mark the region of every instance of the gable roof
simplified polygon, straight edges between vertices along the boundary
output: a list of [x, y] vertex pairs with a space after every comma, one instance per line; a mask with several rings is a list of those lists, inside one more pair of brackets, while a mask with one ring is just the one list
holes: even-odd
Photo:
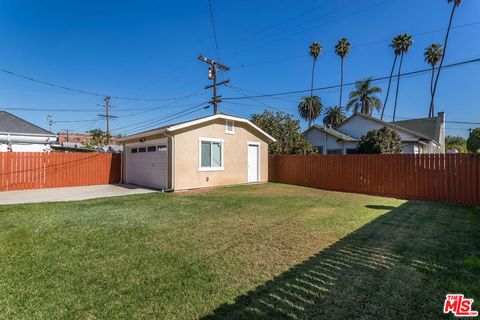
[[362, 117], [368, 120], [376, 122], [382, 125], [391, 129], [401, 131], [405, 133], [416, 137], [422, 140], [426, 140], [429, 141], [434, 140], [429, 137], [423, 134], [398, 125], [395, 123], [390, 123], [362, 113], [354, 113], [354, 114], [343, 122], [340, 126], [344, 125], [346, 123], [355, 117]]
[[331, 127], [326, 127], [319, 125], [313, 125], [313, 126], [306, 130], [303, 134], [305, 134], [311, 130], [316, 129], [326, 133], [338, 139], [339, 140], [350, 142], [358, 142], [358, 140], [339, 131], [338, 131]]
[[439, 116], [435, 117], [427, 118], [414, 119], [398, 121], [394, 122], [395, 125], [417, 132], [424, 135], [437, 142], [439, 142], [440, 138], [441, 125], [443, 120], [443, 116]]
[[0, 132], [7, 133], [19, 134], [38, 135], [44, 135], [55, 136], [53, 133], [29, 122], [18, 117], [8, 112], [4, 111], [0, 111]]
[[223, 119], [238, 122], [244, 123], [249, 125], [266, 137], [272, 142], [276, 142], [276, 139], [247, 119], [229, 115], [221, 113], [218, 114], [177, 123], [171, 124], [151, 130], [123, 137], [118, 140], [123, 141], [142, 137], [155, 134], [168, 133], [173, 133], [176, 131], [207, 122], [218, 119]]

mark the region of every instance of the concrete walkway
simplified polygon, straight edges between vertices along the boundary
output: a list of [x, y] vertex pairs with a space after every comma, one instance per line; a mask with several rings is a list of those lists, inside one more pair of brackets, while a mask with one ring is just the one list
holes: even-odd
[[12, 204], [35, 203], [44, 202], [67, 201], [83, 200], [106, 197], [120, 196], [158, 192], [158, 191], [138, 186], [125, 184], [119, 184], [115, 185], [100, 185], [75, 187], [55, 188], [30, 190], [14, 191], [0, 192], [0, 205], [5, 204]]

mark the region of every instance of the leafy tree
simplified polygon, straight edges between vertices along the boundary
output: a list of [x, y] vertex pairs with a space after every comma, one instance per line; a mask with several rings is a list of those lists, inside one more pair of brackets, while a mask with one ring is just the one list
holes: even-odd
[[393, 119], [392, 121], [394, 122], [396, 117], [396, 112], [398, 99], [400, 83], [401, 71], [403, 63], [404, 56], [409, 50], [413, 43], [413, 40], [411, 35], [405, 33], [405, 34], [400, 35], [399, 44], [398, 42], [400, 53], [400, 62], [398, 71], [397, 80], [396, 93], [394, 106]]
[[445, 56], [450, 33], [454, 15], [457, 7], [461, 4], [462, 0], [448, 0], [448, 3], [452, 3], [453, 1], [453, 5], [449, 21], [449, 23], [443, 46], [443, 54], [441, 58], [440, 63], [434, 85], [430, 107], [431, 110], [433, 110], [434, 102], [434, 100], [439, 79], [440, 75], [442, 69]]
[[303, 97], [299, 105], [298, 106], [298, 110], [300, 117], [307, 121], [308, 121], [308, 127], [311, 127], [313, 122], [319, 117], [323, 109], [323, 105], [320, 97], [316, 96], [312, 96], [308, 97]]
[[460, 136], [453, 136], [449, 135], [445, 137], [445, 145], [447, 150], [449, 149], [453, 149], [453, 146], [462, 146], [466, 151], [466, 143], [467, 143], [466, 139]]
[[299, 121], [292, 118], [291, 115], [281, 112], [274, 113], [269, 111], [265, 111], [261, 114], [254, 114], [250, 117], [252, 122], [274, 137], [277, 141], [269, 144], [269, 153], [274, 155], [283, 154], [296, 154], [303, 155], [316, 153], [315, 149], [303, 136], [300, 131], [300, 125]]
[[375, 108], [378, 112], [382, 105], [381, 101], [375, 94], [383, 92], [381, 88], [377, 86], [371, 86], [372, 80], [371, 76], [361, 81], [356, 81], [355, 88], [350, 94], [349, 97], [350, 101], [347, 103], [347, 111], [354, 110], [354, 112], [360, 112], [364, 114], [371, 115]]
[[108, 134], [99, 128], [88, 131], [87, 133], [91, 135], [92, 139], [90, 143], [85, 144], [87, 148], [91, 148], [108, 144], [110, 138], [109, 134]]
[[342, 108], [343, 83], [344, 73], [344, 60], [345, 56], [349, 54], [351, 45], [347, 38], [344, 37], [339, 40], [338, 41], [335, 47], [335, 52], [341, 59], [341, 77], [340, 94], [339, 107]]
[[359, 145], [358, 149], [358, 153], [363, 154], [398, 154], [403, 152], [402, 145], [400, 137], [397, 132], [391, 129], [385, 127], [380, 129], [375, 129], [368, 132], [367, 135], [362, 136]]
[[[431, 80], [430, 89], [430, 93], [433, 99], [434, 75], [435, 77], [435, 68], [438, 63], [442, 57], [443, 55], [443, 48], [441, 44], [437, 43], [434, 43], [425, 49], [424, 54], [425, 62], [427, 62], [432, 68]], [[434, 113], [434, 103], [432, 102], [429, 109], [429, 117], [433, 117]]]
[[341, 107], [330, 107], [326, 109], [325, 116], [323, 120], [324, 125], [326, 126], [330, 125], [334, 128], [338, 127], [343, 121], [347, 118], [345, 113], [343, 112], [343, 108]]
[[467, 150], [472, 153], [479, 153], [480, 151], [480, 128], [474, 128], [470, 133], [466, 143]]
[[391, 84], [396, 64], [399, 56], [400, 56], [401, 52], [400, 47], [401, 39], [401, 35], [398, 35], [393, 38], [391, 43], [389, 46], [394, 49], [394, 59], [391, 70], [388, 85], [386, 94], [381, 114], [381, 119], [383, 120], [385, 108], [386, 108], [390, 92]]

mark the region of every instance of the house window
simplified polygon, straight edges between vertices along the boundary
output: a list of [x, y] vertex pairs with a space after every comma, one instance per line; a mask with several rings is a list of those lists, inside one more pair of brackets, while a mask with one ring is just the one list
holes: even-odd
[[157, 146], [157, 151], [161, 152], [159, 151], [165, 151], [167, 150], [167, 146], [165, 145], [159, 145], [161, 146]]
[[137, 153], [137, 148], [132, 148], [131, 151], [131, 153]]
[[138, 152], [142, 153], [146, 152], [146, 147], [140, 147], [139, 149], [138, 147]]
[[156, 150], [156, 146], [149, 146], [147, 149], [148, 152], [155, 152]]
[[234, 122], [232, 121], [226, 121], [226, 128], [225, 132], [230, 134], [234, 134], [235, 127], [234, 126]]
[[223, 140], [213, 139], [200, 139], [200, 153], [199, 158], [200, 162], [199, 171], [206, 171], [223, 170]]

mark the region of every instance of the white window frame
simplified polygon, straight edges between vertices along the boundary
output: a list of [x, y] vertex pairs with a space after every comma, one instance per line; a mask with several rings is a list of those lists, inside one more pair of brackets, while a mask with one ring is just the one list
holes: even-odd
[[[224, 169], [224, 139], [212, 138], [205, 138], [202, 137], [198, 138], [198, 171], [223, 171]], [[212, 142], [221, 143], [221, 166], [219, 167], [202, 167], [201, 157], [202, 153], [201, 155], [202, 147], [201, 149], [202, 142]]]
[[[225, 133], [230, 134], [235, 134], [235, 122], [231, 120], [226, 120], [225, 123]], [[228, 130], [228, 124], [231, 123], [232, 125], [232, 130]]]

